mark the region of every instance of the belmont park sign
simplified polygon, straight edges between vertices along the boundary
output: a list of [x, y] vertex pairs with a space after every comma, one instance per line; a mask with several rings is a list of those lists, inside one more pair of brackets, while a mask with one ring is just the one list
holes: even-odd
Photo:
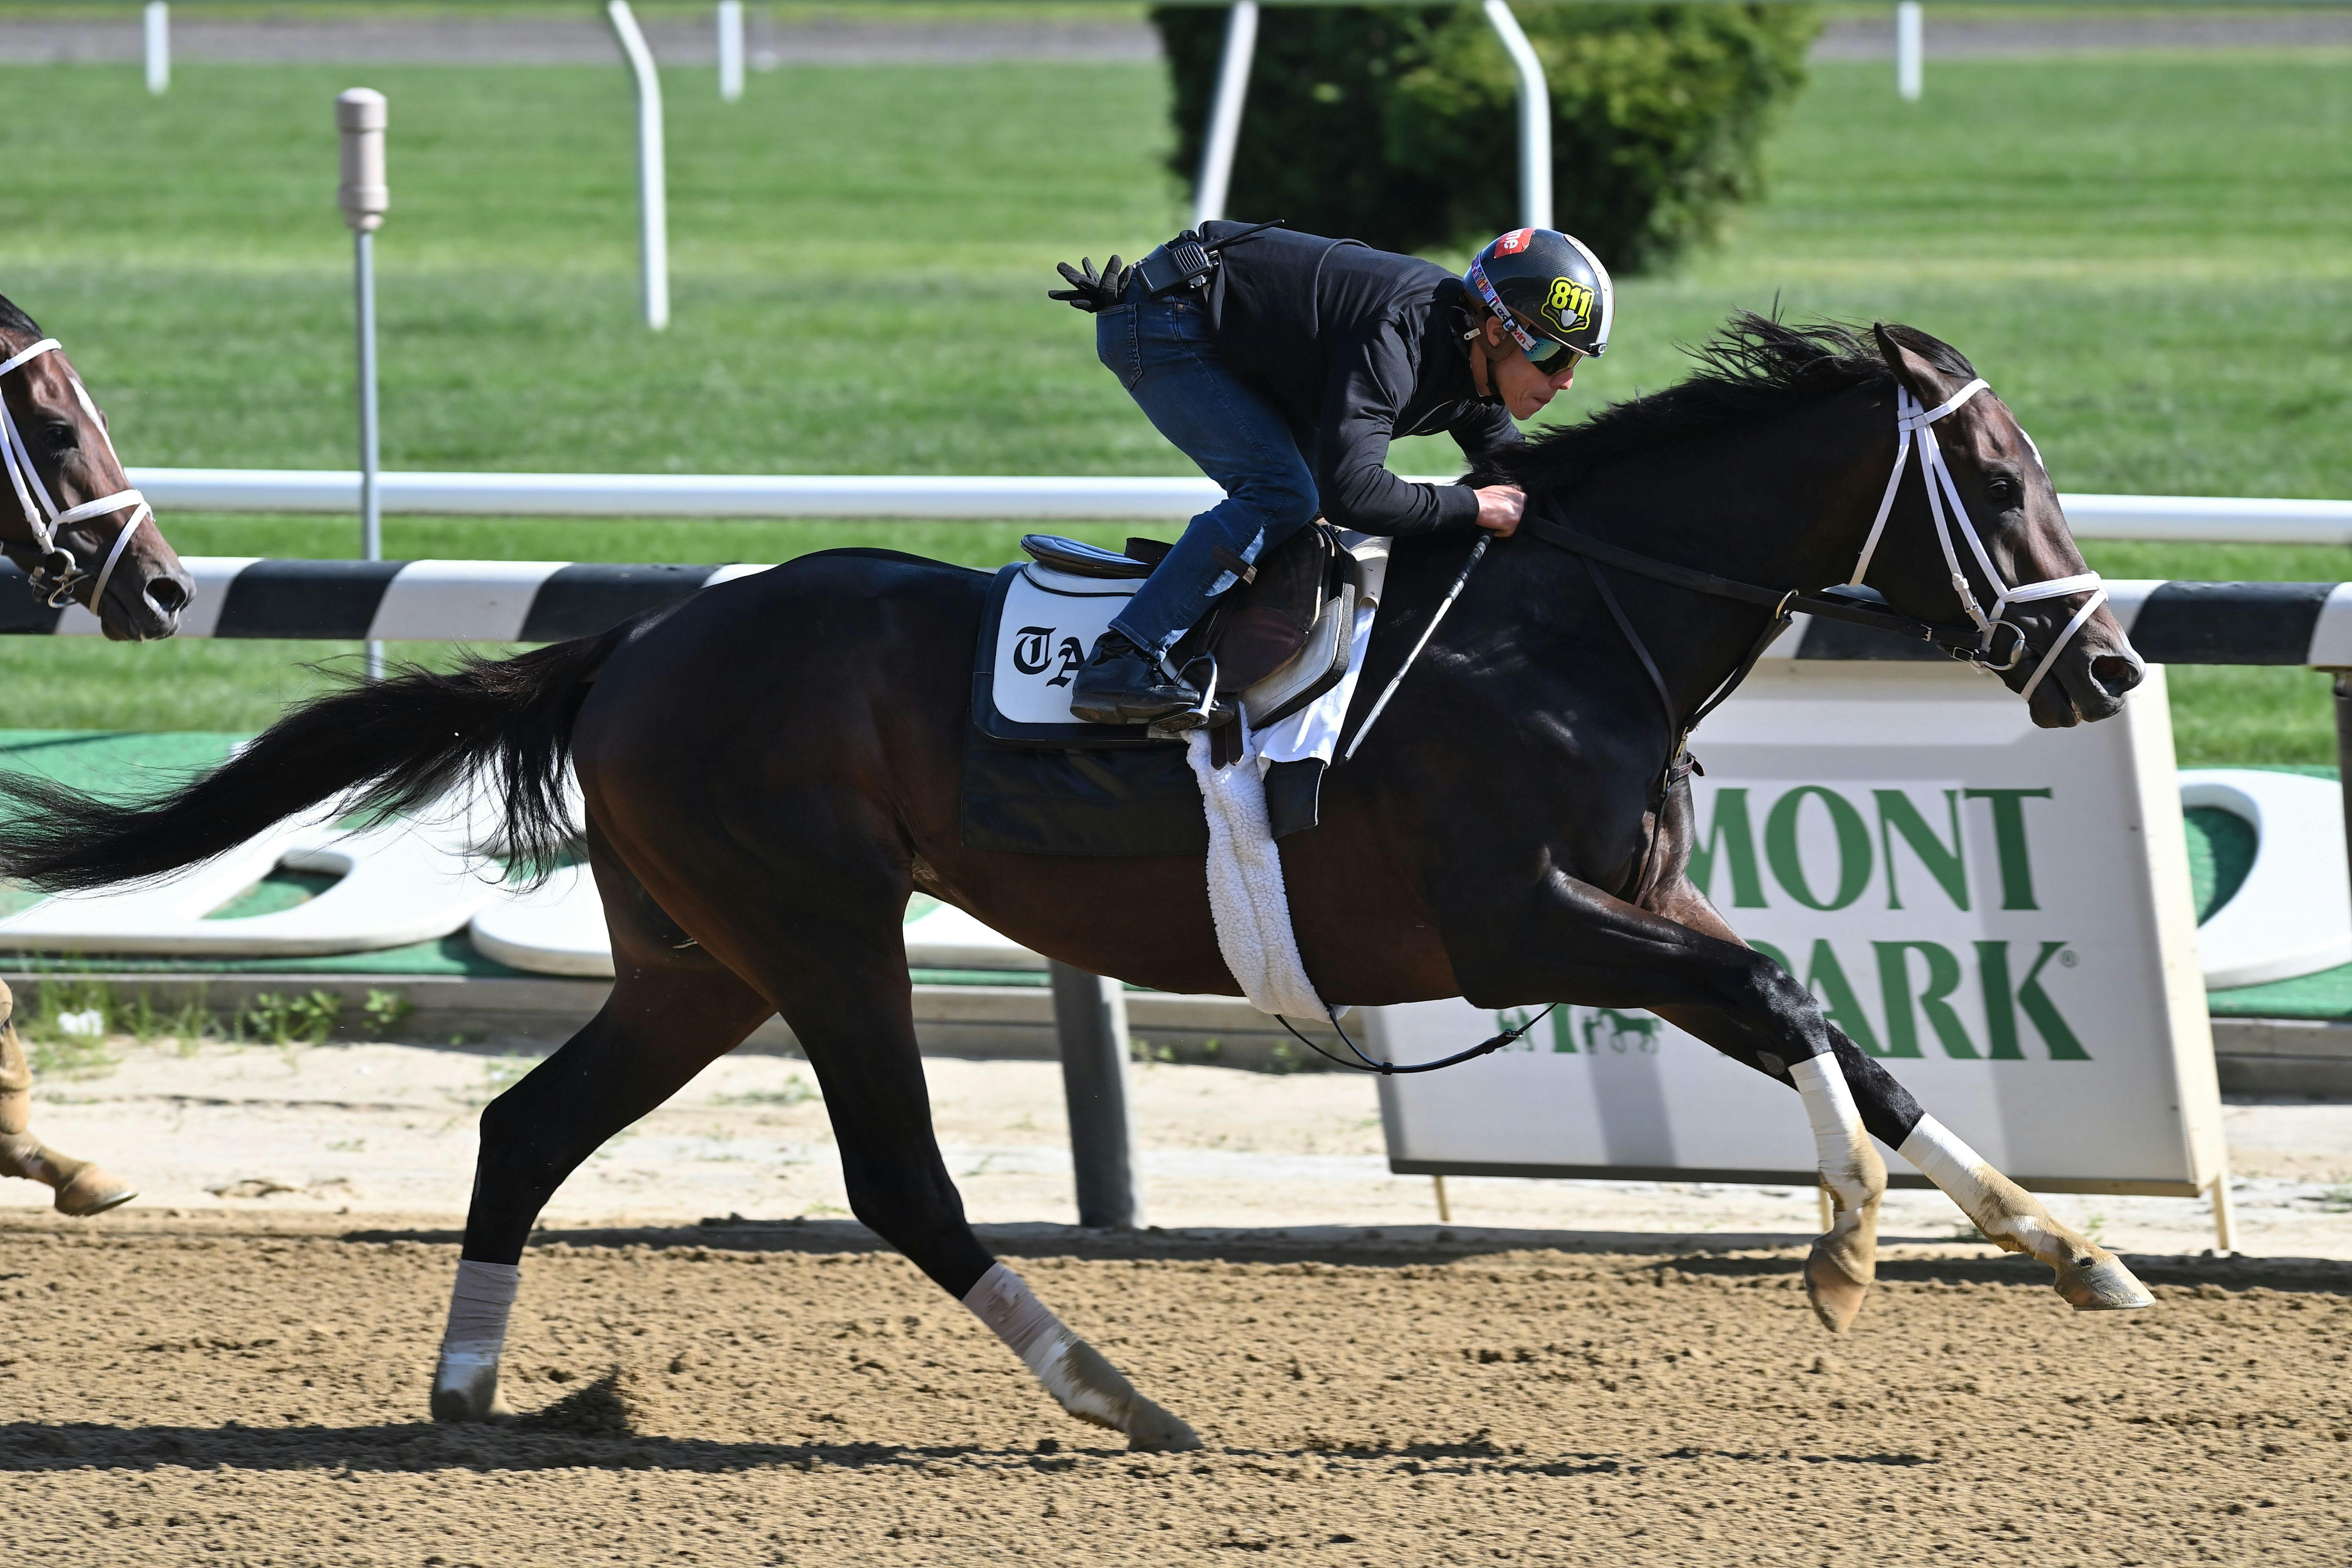
[[[2032, 729], [2022, 704], [1991, 679], [1958, 666], [1774, 661], [1701, 731], [1691, 877], [1736, 930], [1809, 986], [1829, 1017], [1997, 1166], [2043, 1188], [2192, 1194], [2221, 1170], [2220, 1121], [2161, 670], [2107, 723], [2051, 732]], [[1562, 1006], [1509, 1051], [1442, 1073], [1381, 1082], [1391, 1163], [1398, 1171], [1811, 1182], [1811, 1139], [1794, 1095], [1643, 1012]], [[1499, 1016], [1454, 1001], [1374, 1010], [1373, 1036], [1390, 1060], [1423, 1060], [1494, 1030]]]

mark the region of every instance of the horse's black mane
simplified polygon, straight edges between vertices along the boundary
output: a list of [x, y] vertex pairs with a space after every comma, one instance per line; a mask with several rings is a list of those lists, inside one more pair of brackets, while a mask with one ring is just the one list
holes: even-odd
[[26, 313], [5, 296], [0, 296], [0, 330], [28, 334], [37, 339], [43, 335], [37, 324]]
[[[1578, 424], [1550, 430], [1492, 458], [1495, 472], [1534, 491], [1558, 489], [1610, 462], [1860, 387], [1892, 388], [1894, 376], [1869, 333], [1838, 322], [1793, 325], [1755, 312], [1739, 311], [1708, 342], [1686, 350], [1701, 367], [1686, 380], [1661, 391], [1605, 406]], [[1958, 351], [1913, 328], [1889, 324], [1886, 333], [1948, 374], [1969, 380], [1977, 374]]]

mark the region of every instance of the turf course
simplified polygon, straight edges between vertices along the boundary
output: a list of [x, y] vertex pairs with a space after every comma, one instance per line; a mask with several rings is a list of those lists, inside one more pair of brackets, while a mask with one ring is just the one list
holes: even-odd
[[[9, 169], [0, 284], [69, 344], [134, 463], [267, 467], [350, 465], [348, 239], [333, 211], [332, 93], [362, 79], [390, 95], [394, 210], [381, 244], [386, 461], [389, 467], [706, 471], [1174, 472], [1183, 468], [1093, 361], [1086, 321], [1041, 299], [1056, 258], [1143, 250], [1181, 221], [1181, 192], [1162, 169], [1165, 82], [1157, 68], [1092, 66], [796, 69], [755, 77], [742, 104], [720, 106], [698, 70], [668, 79], [675, 325], [658, 336], [636, 324], [629, 89], [620, 70], [186, 67], [160, 100], [114, 68], [0, 68], [0, 93], [42, 110], [0, 121], [0, 166]], [[1716, 250], [1673, 277], [1627, 281], [1612, 353], [1560, 405], [1561, 416], [1676, 376], [1676, 351], [1736, 306], [1911, 321], [1962, 344], [2028, 421], [2068, 489], [2352, 496], [2352, 447], [2340, 430], [2352, 384], [2352, 55], [2308, 51], [1937, 63], [1925, 103], [1896, 101], [1882, 66], [1822, 66], [1775, 145], [1776, 187]], [[249, 730], [317, 679], [297, 661], [339, 651], [320, 645], [191, 643], [132, 651], [11, 639], [0, 647], [18, 726]], [[554, 559], [772, 560], [836, 543], [881, 542], [980, 564], [1006, 559], [1016, 525], [698, 523], [389, 519], [389, 554]], [[2180, 670], [2173, 684], [2184, 761], [2332, 761], [2322, 679], [2296, 670]], [[2352, 578], [2352, 551], [2104, 546], [2090, 553], [2113, 575]], [[165, 529], [188, 553], [352, 554], [352, 521], [173, 515]], [[1444, 441], [1401, 450], [1406, 469], [1448, 466]]]

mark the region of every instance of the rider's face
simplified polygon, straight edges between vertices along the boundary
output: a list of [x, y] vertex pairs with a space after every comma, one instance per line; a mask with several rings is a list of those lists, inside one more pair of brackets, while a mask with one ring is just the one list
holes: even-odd
[[1507, 357], [1488, 360], [1495, 388], [1514, 418], [1528, 419], [1541, 411], [1558, 393], [1572, 385], [1577, 360], [1572, 358], [1559, 370], [1549, 375], [1533, 364], [1496, 319], [1490, 316], [1485, 323], [1487, 344], [1498, 353], [1507, 351]]

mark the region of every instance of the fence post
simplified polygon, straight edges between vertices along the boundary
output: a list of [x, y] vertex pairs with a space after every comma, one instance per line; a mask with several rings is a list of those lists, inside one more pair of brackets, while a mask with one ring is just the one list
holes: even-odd
[[1259, 0], [1235, 0], [1230, 10], [1221, 64], [1196, 189], [1193, 227], [1223, 216], [1253, 60], [1259, 17]]
[[1906, 101], [1917, 101], [1922, 96], [1924, 66], [1923, 6], [1919, 0], [1901, 0], [1896, 8], [1896, 79], [1899, 96]]
[[1521, 225], [1528, 227], [1552, 228], [1552, 161], [1548, 84], [1541, 62], [1506, 0], [1485, 0], [1484, 11], [1510, 57], [1518, 79], [1518, 118], [1521, 209]]
[[146, 89], [152, 95], [161, 96], [167, 91], [170, 77], [169, 9], [165, 0], [148, 0], [143, 11], [143, 36]]
[[1058, 962], [1049, 963], [1060, 1058], [1066, 1094], [1079, 1222], [1083, 1226], [1132, 1228], [1141, 1224], [1141, 1208], [1135, 1178], [1135, 1152], [1127, 1084], [1129, 1041], [1123, 988], [1119, 983]]
[[742, 0], [719, 0], [716, 13], [718, 87], [722, 102], [736, 102], [742, 97], [744, 87], [745, 42], [745, 22]]
[[[388, 119], [386, 100], [380, 92], [363, 88], [349, 89], [337, 97], [335, 113], [341, 150], [339, 203], [353, 235], [362, 559], [382, 560], [379, 419], [373, 233], [380, 226], [389, 204], [384, 141]], [[383, 672], [383, 644], [371, 639], [365, 646], [365, 668], [369, 679], [380, 679]]]
[[653, 58], [627, 0], [606, 0], [608, 19], [632, 73], [636, 91], [642, 301], [646, 326], [656, 331], [667, 327], [669, 317], [669, 291], [667, 276], [664, 114], [659, 80]]

